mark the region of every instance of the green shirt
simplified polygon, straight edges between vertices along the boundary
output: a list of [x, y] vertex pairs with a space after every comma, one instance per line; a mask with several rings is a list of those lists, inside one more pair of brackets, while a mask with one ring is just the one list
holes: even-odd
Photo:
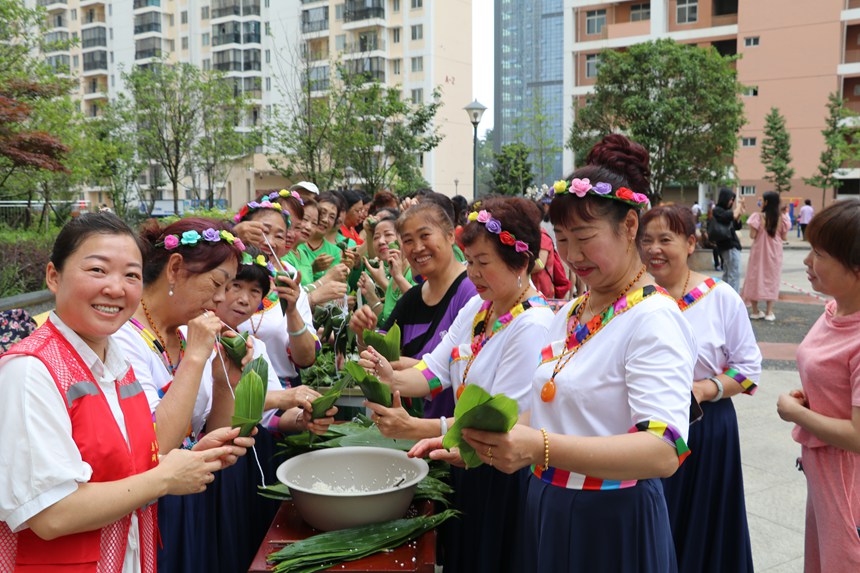
[[303, 253], [298, 249], [291, 251], [286, 255], [282, 259], [294, 267], [300, 272], [301, 284], [303, 286], [311, 284], [314, 280], [312, 266], [313, 259], [308, 255]]
[[[378, 318], [378, 324], [384, 324], [391, 313], [402, 294], [396, 282], [393, 278], [390, 278], [386, 289], [382, 311]], [[408, 268], [404, 276], [409, 283], [413, 285], [416, 284], [412, 277], [412, 273], [411, 268]]]
[[[302, 259], [307, 259], [307, 265], [312, 267], [313, 262], [319, 255], [324, 254], [331, 255], [334, 259], [331, 266], [341, 263], [342, 252], [337, 246], [324, 239], [320, 247], [316, 250], [311, 249], [307, 243], [300, 244], [297, 249], [300, 253]], [[313, 274], [313, 278], [308, 282], [313, 282], [321, 278], [328, 269]]]

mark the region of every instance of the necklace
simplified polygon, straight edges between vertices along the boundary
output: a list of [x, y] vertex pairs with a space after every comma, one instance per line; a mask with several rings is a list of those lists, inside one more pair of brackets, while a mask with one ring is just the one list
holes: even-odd
[[[634, 285], [642, 276], [647, 268], [643, 265], [637, 274], [624, 288], [617, 297], [598, 314], [594, 315], [587, 325], [582, 325], [581, 320], [585, 309], [590, 303], [590, 291], [584, 295], [584, 299], [571, 311], [572, 319], [569, 323], [565, 348], [556, 363], [549, 381], [544, 384], [541, 390], [541, 400], [548, 403], [554, 399], [556, 392], [556, 385], [554, 381], [559, 372], [566, 367], [572, 358], [585, 343], [597, 333], [605, 322], [605, 316], [618, 300], [625, 296]], [[584, 326], [588, 332], [580, 341], [577, 336], [578, 332]], [[599, 323], [594, 320], [599, 318]]]
[[487, 328], [494, 304], [492, 302], [487, 306], [483, 306], [475, 316], [473, 328], [473, 339], [471, 345], [472, 352], [468, 360], [461, 383], [457, 390], [457, 399], [465, 389], [467, 376], [474, 361], [478, 354], [494, 335], [508, 326], [516, 316], [531, 307], [527, 302], [523, 304], [530, 286], [527, 286], [522, 292], [517, 300], [508, 312], [498, 318], [493, 325], [492, 329], [487, 335]]
[[[166, 361], [166, 366], [171, 373], [175, 373], [176, 368], [168, 351], [166, 341], [162, 336], [143, 299], [142, 298], [140, 303], [146, 318], [149, 324], [152, 328], [155, 335], [162, 354], [162, 358]], [[180, 334], [177, 329], [176, 334], [180, 344], [180, 362], [184, 353], [184, 342]]]
[[689, 282], [691, 275], [691, 271], [688, 267], [688, 271], [684, 285], [681, 295], [678, 299], [682, 299], [687, 292], [687, 290]]

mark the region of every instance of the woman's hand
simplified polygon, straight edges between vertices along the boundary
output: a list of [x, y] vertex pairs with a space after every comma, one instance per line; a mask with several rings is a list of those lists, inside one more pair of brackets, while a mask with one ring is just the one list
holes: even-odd
[[402, 254], [399, 249], [392, 249], [390, 247], [386, 255], [386, 259], [389, 265], [389, 271], [392, 277], [398, 276], [402, 276], [404, 270], [403, 263]]
[[309, 294], [310, 301], [313, 306], [334, 300], [342, 300], [347, 291], [347, 285], [343, 282], [330, 281], [324, 283]]
[[345, 264], [340, 263], [330, 268], [321, 279], [322, 282], [331, 282], [331, 281], [344, 283], [349, 275], [349, 270]]
[[440, 460], [448, 463], [454, 466], [463, 468], [465, 465], [459, 454], [459, 449], [454, 447], [451, 451], [444, 449], [442, 443], [443, 437], [426, 438], [421, 440], [407, 452], [407, 456], [415, 458], [423, 458], [428, 457], [432, 460]]
[[319, 392], [306, 386], [303, 385], [283, 390], [267, 391], [264, 410], [268, 410], [272, 409], [287, 410], [297, 407], [307, 410], [315, 399], [321, 396]]
[[179, 449], [174, 449], [160, 459], [157, 469], [164, 477], [166, 485], [166, 494], [173, 495], [183, 495], [203, 492], [214, 480], [214, 473], [222, 468], [222, 462], [221, 458], [230, 454], [230, 447], [218, 447], [202, 451], [194, 451]]
[[356, 248], [352, 247], [353, 248], [348, 248], [343, 252], [342, 259], [342, 263], [346, 265], [350, 269], [354, 268], [355, 264], [358, 259], [357, 252]]
[[220, 332], [222, 328], [222, 323], [219, 317], [213, 312], [206, 310], [203, 314], [189, 321], [187, 327], [186, 344], [185, 355], [203, 361], [207, 361], [211, 355], [216, 341], [216, 337]]
[[[380, 285], [387, 284], [387, 279], [384, 266], [381, 263], [381, 258], [379, 266], [375, 268], [371, 265], [366, 257], [363, 258], [366, 273], [369, 273], [370, 277], [375, 283]], [[364, 276], [365, 272], [361, 274]]]
[[464, 428], [462, 434], [464, 438], [475, 450], [481, 460], [505, 473], [512, 473], [524, 467], [534, 464], [543, 465], [544, 459], [544, 442], [542, 433], [538, 430], [522, 424], [515, 424], [511, 431], [506, 433], [484, 431], [473, 429]]
[[796, 423], [798, 413], [809, 408], [808, 402], [802, 390], [793, 390], [787, 394], [783, 394], [779, 396], [777, 404], [777, 410], [780, 417], [784, 421]]
[[[253, 337], [249, 335], [245, 342], [245, 346], [246, 352], [242, 359], [241, 365], [237, 365], [233, 360], [229, 358], [221, 343], [218, 343], [221, 359], [214, 361], [212, 370], [213, 380], [224, 382], [224, 368], [218, 366], [222, 360], [227, 372], [228, 378], [231, 386], [235, 388], [242, 374], [244, 367], [254, 358]], [[220, 335], [221, 338], [232, 338], [238, 336], [233, 330], [225, 326]]]
[[364, 329], [372, 330], [376, 328], [378, 320], [378, 318], [369, 306], [365, 305], [357, 309], [350, 319], [349, 327], [356, 333], [358, 344], [364, 347], [363, 334]]
[[318, 273], [324, 271], [329, 268], [332, 264], [334, 260], [334, 256], [324, 253], [322, 253], [316, 257], [312, 263], [312, 269], [314, 273]]
[[324, 417], [313, 419], [312, 416], [312, 408], [309, 402], [306, 404], [299, 424], [312, 433], [319, 435], [323, 434], [327, 431], [329, 426], [334, 423], [334, 415], [338, 412], [338, 407], [333, 407], [326, 411]]
[[267, 251], [265, 235], [265, 229], [263, 223], [256, 221], [244, 221], [233, 226], [232, 233], [237, 236], [245, 243], [256, 246], [265, 251]]
[[381, 434], [386, 437], [393, 438], [399, 438], [408, 437], [409, 433], [414, 427], [414, 423], [416, 419], [409, 415], [407, 411], [403, 408], [399, 391], [395, 391], [393, 397], [392, 407], [388, 408], [376, 403], [365, 401], [364, 405], [373, 412], [371, 419], [377, 426]]
[[377, 377], [382, 382], [386, 384], [391, 385], [393, 381], [394, 371], [389, 361], [371, 346], [361, 352], [358, 365], [364, 368], [369, 373]]
[[363, 272], [360, 276], [357, 284], [361, 290], [365, 303], [373, 308], [376, 303], [381, 302], [380, 299], [376, 293], [376, 289], [373, 281], [367, 273]]
[[[239, 437], [239, 428], [222, 427], [206, 434], [196, 443], [192, 449], [194, 451], [204, 451], [223, 447], [228, 449], [228, 453], [219, 458], [222, 464], [221, 469], [228, 467], [236, 463], [239, 457], [243, 456], [247, 453], [247, 449], [253, 447], [255, 443], [255, 439], [251, 436], [245, 437]], [[252, 432], [252, 436], [256, 434], [258, 430], [255, 426]]]
[[294, 280], [282, 275], [275, 276], [275, 288], [280, 298], [288, 303], [288, 308], [295, 308], [295, 305], [300, 295], [301, 289], [298, 279]]

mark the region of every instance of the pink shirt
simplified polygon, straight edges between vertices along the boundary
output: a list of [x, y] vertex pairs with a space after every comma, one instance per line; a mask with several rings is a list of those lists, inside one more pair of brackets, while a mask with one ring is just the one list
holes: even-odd
[[[834, 316], [837, 302], [831, 301], [826, 305], [824, 314], [817, 320], [797, 349], [797, 364], [804, 392], [813, 411], [829, 417], [850, 420], [852, 416], [852, 407], [860, 407], [860, 311], [847, 316]], [[829, 445], [796, 425], [792, 433], [794, 440], [809, 447], [821, 447]]]

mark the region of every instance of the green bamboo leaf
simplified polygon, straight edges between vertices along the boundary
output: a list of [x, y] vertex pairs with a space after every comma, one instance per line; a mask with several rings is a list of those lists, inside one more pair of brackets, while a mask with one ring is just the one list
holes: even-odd
[[245, 331], [238, 335], [233, 337], [221, 337], [220, 340], [226, 354], [237, 366], [241, 367], [241, 363], [246, 353], [246, 343], [249, 336], [249, 331]]
[[325, 416], [325, 412], [329, 410], [341, 396], [342, 391], [346, 385], [347, 381], [347, 377], [341, 377], [325, 394], [315, 399], [312, 403], [312, 419], [320, 418]]
[[455, 421], [443, 438], [443, 446], [447, 449], [458, 448], [467, 468], [477, 467], [483, 463], [471, 445], [462, 438], [462, 429], [470, 428], [495, 432], [509, 432], [518, 419], [518, 406], [516, 401], [502, 394], [491, 396], [477, 385], [467, 385], [460, 397], [455, 408]]
[[234, 414], [231, 420], [232, 427], [240, 427], [240, 436], [248, 436], [253, 431], [253, 427], [261, 421], [262, 417], [265, 393], [262, 394], [262, 401], [260, 397], [260, 390], [262, 386], [262, 381], [256, 371], [251, 370], [242, 376], [234, 391]]
[[366, 370], [354, 362], [348, 362], [344, 364], [343, 369], [355, 382], [361, 389], [368, 401], [380, 404], [390, 408], [392, 405], [392, 394], [390, 386], [380, 382], [378, 378], [372, 375], [368, 374]]

